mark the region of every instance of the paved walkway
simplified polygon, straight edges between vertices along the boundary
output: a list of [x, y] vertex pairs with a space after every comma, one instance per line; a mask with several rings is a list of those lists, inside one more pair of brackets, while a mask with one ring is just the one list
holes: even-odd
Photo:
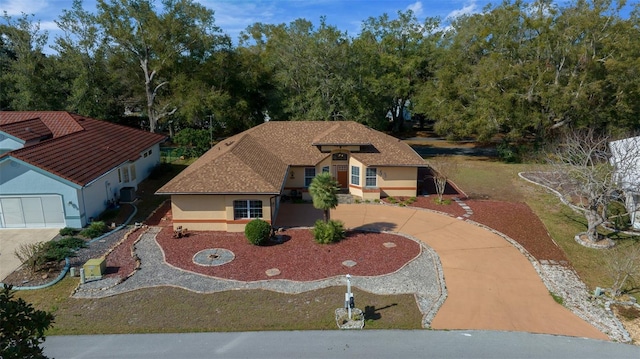
[[342, 205], [332, 212], [332, 218], [344, 221], [347, 228], [372, 229], [382, 229], [404, 233], [419, 239], [435, 250], [441, 261], [448, 294], [447, 298], [431, 323], [433, 329], [482, 329], [556, 334], [608, 340], [607, 336], [554, 301], [532, 265], [525, 256], [503, 238], [487, 230], [459, 219], [417, 209], [388, 206], [359, 204], [355, 205]]

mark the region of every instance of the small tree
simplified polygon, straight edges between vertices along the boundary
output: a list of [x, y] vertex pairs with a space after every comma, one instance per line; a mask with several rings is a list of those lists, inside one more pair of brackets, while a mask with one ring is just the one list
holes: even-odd
[[629, 189], [627, 184], [619, 179], [626, 178], [640, 158], [640, 149], [631, 142], [624, 149], [621, 144], [616, 150], [617, 157], [613, 155], [610, 145], [611, 137], [590, 130], [573, 131], [566, 134], [547, 156], [554, 169], [554, 176], [548, 178], [550, 184], [558, 190], [576, 208], [583, 213], [587, 221], [587, 236], [590, 241], [594, 242], [600, 239], [596, 228], [607, 221], [609, 204], [623, 192]]
[[45, 340], [45, 336], [44, 332], [51, 327], [54, 321], [54, 315], [45, 311], [35, 310], [31, 305], [20, 298], [16, 299], [13, 296], [12, 287], [5, 284], [0, 293], [0, 357], [5, 359], [46, 358], [40, 345]]
[[309, 192], [312, 197], [314, 207], [323, 210], [324, 214], [324, 221], [328, 222], [330, 218], [330, 209], [336, 208], [338, 204], [337, 194], [339, 190], [339, 185], [337, 181], [333, 179], [330, 173], [325, 172], [316, 176], [312, 181], [309, 187]]
[[612, 295], [615, 297], [621, 295], [629, 283], [637, 285], [636, 281], [640, 276], [640, 246], [636, 245], [633, 245], [626, 248], [614, 248], [606, 251], [604, 258], [605, 260], [605, 270], [608, 275], [613, 281], [611, 288]]
[[443, 195], [445, 191], [447, 183], [449, 179], [457, 170], [457, 162], [449, 157], [441, 156], [437, 156], [432, 159], [429, 162], [432, 169], [434, 183], [439, 203], [443, 203]]

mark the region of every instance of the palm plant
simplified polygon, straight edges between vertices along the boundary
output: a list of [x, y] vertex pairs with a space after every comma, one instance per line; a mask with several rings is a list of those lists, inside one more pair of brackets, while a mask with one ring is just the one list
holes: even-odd
[[323, 210], [324, 214], [324, 221], [328, 222], [330, 218], [330, 209], [336, 208], [338, 204], [337, 194], [339, 190], [337, 181], [333, 179], [330, 173], [325, 172], [316, 176], [312, 181], [309, 187], [309, 192], [312, 198], [314, 207]]

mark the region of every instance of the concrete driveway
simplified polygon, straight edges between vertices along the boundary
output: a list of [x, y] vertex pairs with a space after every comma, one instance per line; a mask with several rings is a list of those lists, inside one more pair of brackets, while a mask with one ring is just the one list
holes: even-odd
[[332, 213], [332, 218], [344, 221], [347, 228], [368, 228], [400, 232], [417, 238], [435, 250], [439, 256], [442, 264], [448, 296], [430, 325], [435, 329], [476, 329], [554, 334], [608, 340], [606, 335], [553, 300], [548, 290], [527, 258], [503, 238], [483, 228], [452, 217], [415, 209], [381, 205], [353, 205], [341, 204]]
[[41, 229], [0, 229], [0, 282], [22, 264], [15, 255], [15, 251], [21, 244], [28, 243], [34, 243], [44, 241], [48, 241], [52, 239], [59, 233], [60, 229], [58, 228], [43, 228]]

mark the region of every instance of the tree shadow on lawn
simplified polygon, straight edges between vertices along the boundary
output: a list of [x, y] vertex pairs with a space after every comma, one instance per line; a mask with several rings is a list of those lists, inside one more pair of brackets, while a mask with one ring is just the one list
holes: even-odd
[[365, 306], [364, 313], [364, 319], [367, 320], [378, 320], [382, 318], [382, 316], [379, 312], [381, 311], [398, 305], [397, 303], [393, 303], [380, 308], [375, 309], [377, 308], [374, 306]]

